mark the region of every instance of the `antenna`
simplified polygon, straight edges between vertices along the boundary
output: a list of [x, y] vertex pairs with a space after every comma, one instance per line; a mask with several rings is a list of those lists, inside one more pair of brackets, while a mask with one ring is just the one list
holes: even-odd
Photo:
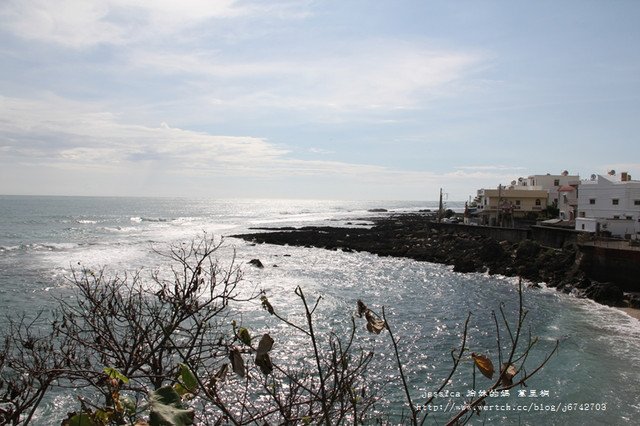
[[591, 174], [590, 179], [591, 181], [595, 181], [597, 177], [596, 174]]

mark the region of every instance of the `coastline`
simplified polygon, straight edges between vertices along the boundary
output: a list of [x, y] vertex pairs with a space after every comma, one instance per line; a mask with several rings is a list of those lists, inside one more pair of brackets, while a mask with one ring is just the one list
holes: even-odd
[[455, 272], [477, 272], [510, 276], [519, 276], [534, 283], [544, 283], [560, 291], [588, 298], [602, 304], [622, 309], [635, 318], [640, 319], [640, 311], [637, 297], [626, 295], [615, 282], [599, 282], [591, 278], [582, 268], [580, 251], [576, 244], [565, 245], [562, 249], [547, 248], [532, 240], [524, 240], [517, 243], [496, 240], [490, 237], [466, 233], [458, 227], [451, 230], [444, 230], [435, 226], [430, 220], [431, 216], [419, 213], [402, 213], [376, 218], [359, 218], [352, 221], [357, 224], [363, 221], [374, 222], [372, 227], [351, 226], [347, 227], [318, 226], [273, 228], [251, 228], [259, 232], [241, 234], [232, 236], [256, 243], [312, 247], [349, 252], [354, 251], [364, 251], [382, 256], [409, 258], [420, 261], [452, 265]]

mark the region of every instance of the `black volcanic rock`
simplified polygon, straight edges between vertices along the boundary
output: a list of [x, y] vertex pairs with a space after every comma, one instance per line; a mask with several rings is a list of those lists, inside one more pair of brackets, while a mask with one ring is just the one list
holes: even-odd
[[308, 226], [300, 228], [260, 228], [264, 232], [234, 236], [251, 242], [322, 248], [347, 252], [364, 251], [382, 256], [404, 257], [416, 260], [453, 265], [455, 272], [485, 272], [510, 276], [519, 276], [533, 282], [546, 282], [549, 287], [554, 287], [566, 293], [577, 291], [587, 297], [608, 305], [621, 306], [625, 300], [620, 288], [614, 284], [590, 282], [590, 277], [582, 265], [581, 253], [575, 244], [566, 244], [560, 249], [547, 248], [532, 240], [524, 240], [518, 243], [496, 240], [488, 236], [478, 235], [473, 226], [466, 228], [461, 224], [454, 227], [443, 226], [430, 222], [430, 217], [423, 214], [395, 214], [387, 217], [367, 219], [375, 224], [370, 228], [344, 228], [323, 226], [319, 227]]
[[585, 296], [599, 303], [611, 306], [624, 306], [624, 295], [621, 289], [616, 285], [609, 283], [592, 282], [592, 283], [584, 292]]
[[248, 262], [248, 263], [256, 267], [260, 268], [264, 268], [264, 266], [262, 262], [258, 259], [253, 259]]

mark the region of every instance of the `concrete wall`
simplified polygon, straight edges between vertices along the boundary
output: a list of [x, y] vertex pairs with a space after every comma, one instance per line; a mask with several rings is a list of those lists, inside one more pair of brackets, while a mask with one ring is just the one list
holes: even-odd
[[484, 226], [476, 226], [460, 224], [452, 224], [431, 222], [429, 226], [435, 229], [451, 232], [462, 232], [474, 235], [479, 235], [493, 238], [498, 241], [503, 241], [505, 240], [514, 243], [516, 243], [528, 238], [529, 230], [525, 229], [507, 228]]
[[456, 224], [438, 223], [432, 222], [429, 226], [435, 229], [451, 232], [461, 232], [473, 235], [479, 235], [492, 238], [498, 241], [508, 241], [513, 243], [517, 243], [525, 239], [530, 239], [538, 242], [543, 246], [555, 248], [562, 248], [565, 243], [575, 243], [580, 232], [571, 229], [567, 229], [539, 226], [533, 226], [529, 229], [492, 227], [490, 226], [476, 226], [461, 224]]
[[620, 249], [590, 245], [580, 245], [582, 256], [580, 263], [580, 268], [587, 273], [588, 276], [597, 281], [606, 282], [614, 282], [621, 287], [622, 290], [628, 292], [640, 292], [640, 251], [636, 250]]
[[[640, 292], [640, 249], [629, 249], [626, 241], [612, 240], [611, 247], [590, 243], [578, 244], [581, 253], [580, 260], [580, 268], [585, 271], [590, 278], [602, 282], [614, 282], [627, 292]], [[445, 232], [457, 232], [490, 237], [500, 241], [505, 240], [514, 243], [527, 239], [534, 240], [547, 247], [560, 248], [567, 243], [576, 243], [578, 238], [583, 232], [567, 229], [538, 226], [533, 226], [530, 230], [481, 226], [473, 226], [461, 224], [451, 224], [431, 222], [428, 226]], [[627, 248], [616, 248], [621, 244], [626, 245]]]
[[555, 248], [562, 248], [567, 243], [576, 243], [578, 236], [582, 233], [575, 230], [540, 226], [531, 226], [531, 234], [530, 238], [544, 246]]

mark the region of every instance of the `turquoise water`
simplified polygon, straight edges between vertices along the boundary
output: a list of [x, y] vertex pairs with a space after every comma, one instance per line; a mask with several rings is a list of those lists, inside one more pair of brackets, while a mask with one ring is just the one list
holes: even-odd
[[[106, 266], [109, 271], [162, 268], [164, 260], [154, 253], [172, 243], [186, 241], [203, 233], [230, 236], [256, 226], [286, 226], [315, 225], [360, 226], [358, 218], [376, 216], [367, 209], [384, 208], [397, 212], [437, 207], [435, 202], [358, 202], [332, 201], [162, 199], [146, 198], [29, 197], [0, 196], [0, 308], [5, 315], [19, 307], [29, 311], [50, 307], [54, 296], [62, 296], [71, 290], [67, 278], [71, 268], [79, 263], [92, 267]], [[347, 253], [308, 248], [255, 245], [227, 237], [219, 258], [228, 260], [235, 249], [239, 264], [258, 257], [266, 266], [263, 270], [244, 266], [247, 287], [265, 289], [273, 305], [294, 317], [301, 312], [292, 289], [300, 285], [308, 296], [323, 296], [318, 313], [322, 325], [333, 330], [344, 330], [359, 298], [379, 311], [383, 305], [400, 343], [414, 398], [419, 404], [421, 394], [434, 390], [450, 368], [450, 350], [459, 344], [466, 313], [472, 312], [468, 346], [473, 352], [496, 353], [491, 311], [504, 302], [507, 313], [514, 314], [517, 308], [517, 280], [510, 278], [454, 273], [449, 267], [404, 259], [382, 258], [366, 253]], [[525, 300], [531, 333], [539, 337], [539, 347], [530, 355], [532, 366], [560, 339], [560, 349], [541, 373], [529, 381], [525, 397], [512, 390], [511, 396], [490, 398], [489, 405], [512, 411], [487, 411], [470, 424], [632, 424], [640, 411], [640, 371], [640, 322], [615, 309], [548, 290], [525, 289]], [[382, 381], [395, 376], [387, 337], [362, 334], [360, 343], [376, 348], [375, 372]], [[436, 399], [437, 405], [461, 404], [472, 387], [470, 364], [465, 364], [454, 378], [449, 389], [463, 395]], [[34, 424], [56, 424], [70, 401], [58, 398], [47, 401]], [[241, 308], [245, 323], [253, 329], [270, 329], [276, 327], [256, 303]], [[402, 396], [393, 390], [380, 410], [392, 415], [402, 410]], [[294, 340], [281, 332], [274, 358], [291, 356]], [[432, 424], [441, 424], [451, 415], [434, 413]], [[477, 391], [489, 384], [478, 378]], [[578, 410], [586, 407], [601, 408], [595, 411]]]

